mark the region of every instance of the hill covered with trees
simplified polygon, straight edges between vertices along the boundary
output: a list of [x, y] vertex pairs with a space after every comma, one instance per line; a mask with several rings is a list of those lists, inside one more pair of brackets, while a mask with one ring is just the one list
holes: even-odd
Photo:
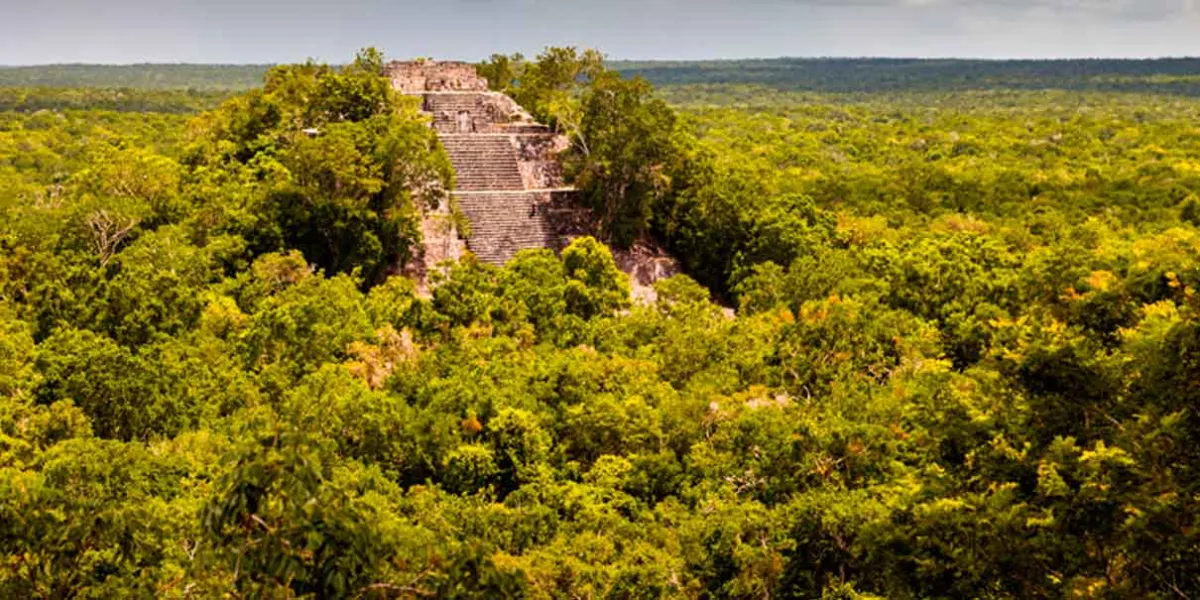
[[[0, 597], [627, 598], [1185, 598], [1200, 595], [1200, 162], [1200, 102], [1179, 94], [953, 89], [832, 93], [744, 83], [679, 85], [660, 90], [611, 70], [596, 53], [562, 48], [528, 60], [497, 55], [479, 67], [483, 76], [570, 138], [566, 170], [601, 223], [602, 240], [582, 237], [560, 254], [529, 250], [499, 269], [465, 258], [439, 277], [428, 296], [394, 272], [420, 240], [419, 215], [454, 179], [444, 152], [411, 101], [392, 92], [373, 50], [341, 69], [312, 63], [271, 68], [259, 86], [194, 115], [178, 114], [176, 100], [116, 107], [94, 91], [30, 92], [0, 117]], [[672, 249], [689, 274], [661, 281], [654, 305], [635, 305], [608, 248], [643, 238]]]

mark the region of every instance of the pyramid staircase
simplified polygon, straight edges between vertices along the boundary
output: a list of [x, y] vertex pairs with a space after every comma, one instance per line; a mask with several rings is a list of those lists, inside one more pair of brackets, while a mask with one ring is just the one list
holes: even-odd
[[[595, 234], [591, 214], [577, 205], [574, 190], [563, 185], [563, 168], [556, 155], [566, 146], [566, 139], [538, 123], [511, 98], [488, 89], [487, 81], [479, 76], [474, 64], [420, 60], [391, 62], [386, 71], [396, 90], [419, 98], [456, 172], [456, 187], [451, 192], [472, 230], [465, 242], [447, 205], [423, 214], [422, 227], [425, 243], [417, 258], [404, 268], [418, 280], [419, 289], [423, 289], [429, 272], [444, 260], [457, 260], [467, 248], [485, 263], [501, 266], [521, 250], [532, 248], [562, 249], [574, 236]], [[679, 264], [662, 250], [643, 245], [612, 252], [620, 269], [630, 274], [635, 299], [654, 302], [653, 282], [679, 272]]]
[[525, 187], [518, 162], [516, 150], [508, 137], [503, 135], [499, 136], [464, 134], [440, 134], [440, 139], [448, 154], [456, 174], [457, 184], [455, 191], [524, 191]]
[[421, 91], [423, 110], [431, 116], [433, 125], [456, 173], [456, 186], [451, 192], [472, 226], [466, 245], [482, 262], [500, 266], [522, 249], [541, 248], [560, 249], [568, 241], [565, 233], [549, 217], [563, 212], [563, 195], [572, 192], [561, 184], [561, 169], [547, 168], [555, 164], [553, 152], [555, 137], [546, 126], [537, 123], [508, 97], [493, 91]]
[[459, 207], [471, 222], [472, 230], [467, 246], [481, 261], [490, 264], [501, 265], [522, 249], [556, 247], [558, 239], [553, 227], [547, 218], [544, 195], [535, 192], [517, 191], [490, 191], [475, 193], [465, 193], [457, 196]]

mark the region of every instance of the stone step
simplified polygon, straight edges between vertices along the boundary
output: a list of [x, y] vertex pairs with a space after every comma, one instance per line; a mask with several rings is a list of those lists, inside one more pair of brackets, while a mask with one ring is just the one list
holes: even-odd
[[446, 95], [433, 94], [424, 96], [424, 104], [426, 112], [437, 112], [443, 110], [474, 110], [478, 109], [483, 105], [484, 99], [484, 94], [460, 94]]
[[548, 205], [544, 194], [523, 192], [466, 193], [456, 196], [460, 207], [471, 223], [472, 235], [467, 241], [467, 247], [482, 261], [489, 264], [502, 265], [523, 249], [555, 247], [558, 241], [547, 215]]
[[507, 137], [494, 137], [455, 136], [442, 138], [442, 142], [456, 172], [457, 189], [468, 191], [508, 190], [523, 190], [524, 186], [515, 150]]

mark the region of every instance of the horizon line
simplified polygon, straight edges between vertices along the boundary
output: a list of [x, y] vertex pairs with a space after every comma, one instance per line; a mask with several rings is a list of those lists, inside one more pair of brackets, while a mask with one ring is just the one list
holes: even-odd
[[[1100, 56], [1050, 57], [997, 57], [975, 56], [912, 56], [896, 55], [890, 56], [852, 55], [784, 55], [772, 57], [753, 56], [741, 57], [679, 58], [605, 58], [609, 63], [693, 63], [769, 61], [822, 61], [847, 60], [869, 61], [990, 62], [1075, 62], [1081, 61], [1140, 62], [1200, 60], [1200, 55], [1172, 55], [1137, 57]], [[139, 67], [156, 66], [257, 67], [270, 67], [279, 65], [303, 63], [308, 60], [321, 61], [310, 57], [296, 62], [248, 62], [244, 63], [175, 61], [99, 62], [0, 63], [0, 68], [7, 69], [50, 67]], [[435, 59], [439, 60], [475, 63], [483, 61], [452, 58]], [[414, 60], [419, 57], [406, 58], [390, 58], [389, 61]], [[327, 64], [341, 65], [349, 63], [341, 62], [332, 62]]]

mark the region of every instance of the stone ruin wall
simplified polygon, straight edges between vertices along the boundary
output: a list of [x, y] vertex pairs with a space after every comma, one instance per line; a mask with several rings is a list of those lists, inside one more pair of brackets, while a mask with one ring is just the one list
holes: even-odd
[[426, 60], [409, 62], [395, 61], [388, 64], [384, 73], [390, 77], [395, 89], [405, 94], [418, 94], [423, 92], [452, 91], [487, 91], [488, 87], [486, 79], [478, 75], [476, 68], [473, 64], [462, 62], [448, 62]]
[[534, 188], [565, 188], [565, 178], [562, 162], [557, 158], [558, 154], [567, 149], [568, 142], [564, 136], [554, 135], [525, 135], [521, 136], [513, 136], [512, 141], [516, 150], [522, 177], [527, 187]]

